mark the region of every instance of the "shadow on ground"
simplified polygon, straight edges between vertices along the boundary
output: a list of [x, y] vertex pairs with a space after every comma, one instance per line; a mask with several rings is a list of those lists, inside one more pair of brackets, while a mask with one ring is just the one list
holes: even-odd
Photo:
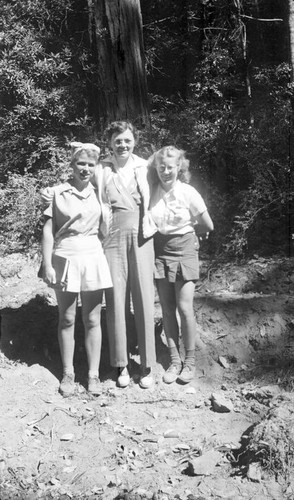
[[[1, 324], [0, 351], [10, 360], [25, 363], [29, 366], [37, 363], [46, 368], [59, 379], [62, 375], [62, 371], [57, 334], [58, 324], [58, 307], [47, 302], [47, 296], [38, 295], [27, 303], [18, 308], [7, 307], [0, 310]], [[75, 331], [75, 349], [74, 364], [76, 372], [76, 380], [84, 385], [87, 378], [87, 361], [84, 343], [84, 329], [81, 314], [81, 308], [77, 306], [77, 311]], [[110, 363], [105, 308], [103, 308], [101, 316], [102, 336], [102, 343], [100, 369], [100, 375], [101, 379], [112, 377]], [[137, 341], [133, 314], [130, 314], [127, 322], [128, 338], [129, 344], [128, 349], [131, 356], [130, 365], [130, 372], [139, 372]], [[161, 322], [157, 320], [155, 324], [156, 344], [156, 350], [158, 357], [158, 361], [166, 367], [168, 363], [168, 355], [161, 336], [162, 331]]]

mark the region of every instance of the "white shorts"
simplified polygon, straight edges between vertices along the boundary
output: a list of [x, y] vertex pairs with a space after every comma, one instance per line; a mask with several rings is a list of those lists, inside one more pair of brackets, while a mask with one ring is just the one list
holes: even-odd
[[57, 246], [54, 250], [54, 254], [66, 257], [69, 261], [66, 283], [62, 291], [70, 292], [93, 291], [108, 288], [113, 286], [108, 264], [100, 241], [96, 235], [87, 236], [76, 235], [59, 241]]

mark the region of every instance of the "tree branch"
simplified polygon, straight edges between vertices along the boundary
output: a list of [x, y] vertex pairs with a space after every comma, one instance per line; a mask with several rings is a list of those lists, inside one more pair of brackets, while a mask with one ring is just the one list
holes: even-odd
[[283, 19], [277, 18], [267, 19], [261, 18], [257, 18], [243, 14], [240, 14], [240, 17], [252, 20], [264, 22], [283, 22]]
[[161, 23], [167, 20], [174, 19], [174, 16], [169, 16], [171, 17], [168, 17], [158, 20], [152, 22], [148, 24], [144, 24], [143, 27], [148, 27], [155, 24]]

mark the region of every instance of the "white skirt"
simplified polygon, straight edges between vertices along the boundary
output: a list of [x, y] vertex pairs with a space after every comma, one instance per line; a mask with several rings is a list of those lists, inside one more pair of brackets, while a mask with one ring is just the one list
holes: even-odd
[[107, 261], [100, 241], [96, 235], [86, 236], [80, 235], [76, 235], [60, 240], [54, 250], [54, 254], [65, 257], [69, 260], [69, 264], [65, 284], [61, 291], [74, 292], [78, 293], [81, 291], [93, 291], [112, 287], [113, 285]]

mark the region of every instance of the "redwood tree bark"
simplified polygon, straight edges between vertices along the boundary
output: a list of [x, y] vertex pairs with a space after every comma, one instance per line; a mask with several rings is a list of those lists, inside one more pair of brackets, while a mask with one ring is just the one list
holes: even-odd
[[148, 122], [147, 85], [146, 81], [145, 64], [142, 29], [142, 20], [139, 0], [88, 0], [95, 31], [94, 43], [96, 43], [98, 71], [98, 90], [97, 94], [98, 106], [98, 120], [104, 124], [116, 119], [128, 119], [141, 124]]
[[293, 80], [294, 60], [294, 0], [289, 0], [289, 31], [290, 37], [289, 35], [290, 45], [290, 61], [292, 68], [292, 80]]
[[[294, 208], [292, 198], [292, 194], [294, 191], [294, 99], [292, 96], [291, 102], [291, 106], [292, 112], [290, 117], [289, 136], [289, 197], [288, 210], [289, 218], [288, 216], [289, 238], [289, 256], [294, 256], [294, 227], [293, 220]], [[289, 0], [289, 60], [291, 68], [291, 83], [293, 86], [294, 76], [294, 0]]]

